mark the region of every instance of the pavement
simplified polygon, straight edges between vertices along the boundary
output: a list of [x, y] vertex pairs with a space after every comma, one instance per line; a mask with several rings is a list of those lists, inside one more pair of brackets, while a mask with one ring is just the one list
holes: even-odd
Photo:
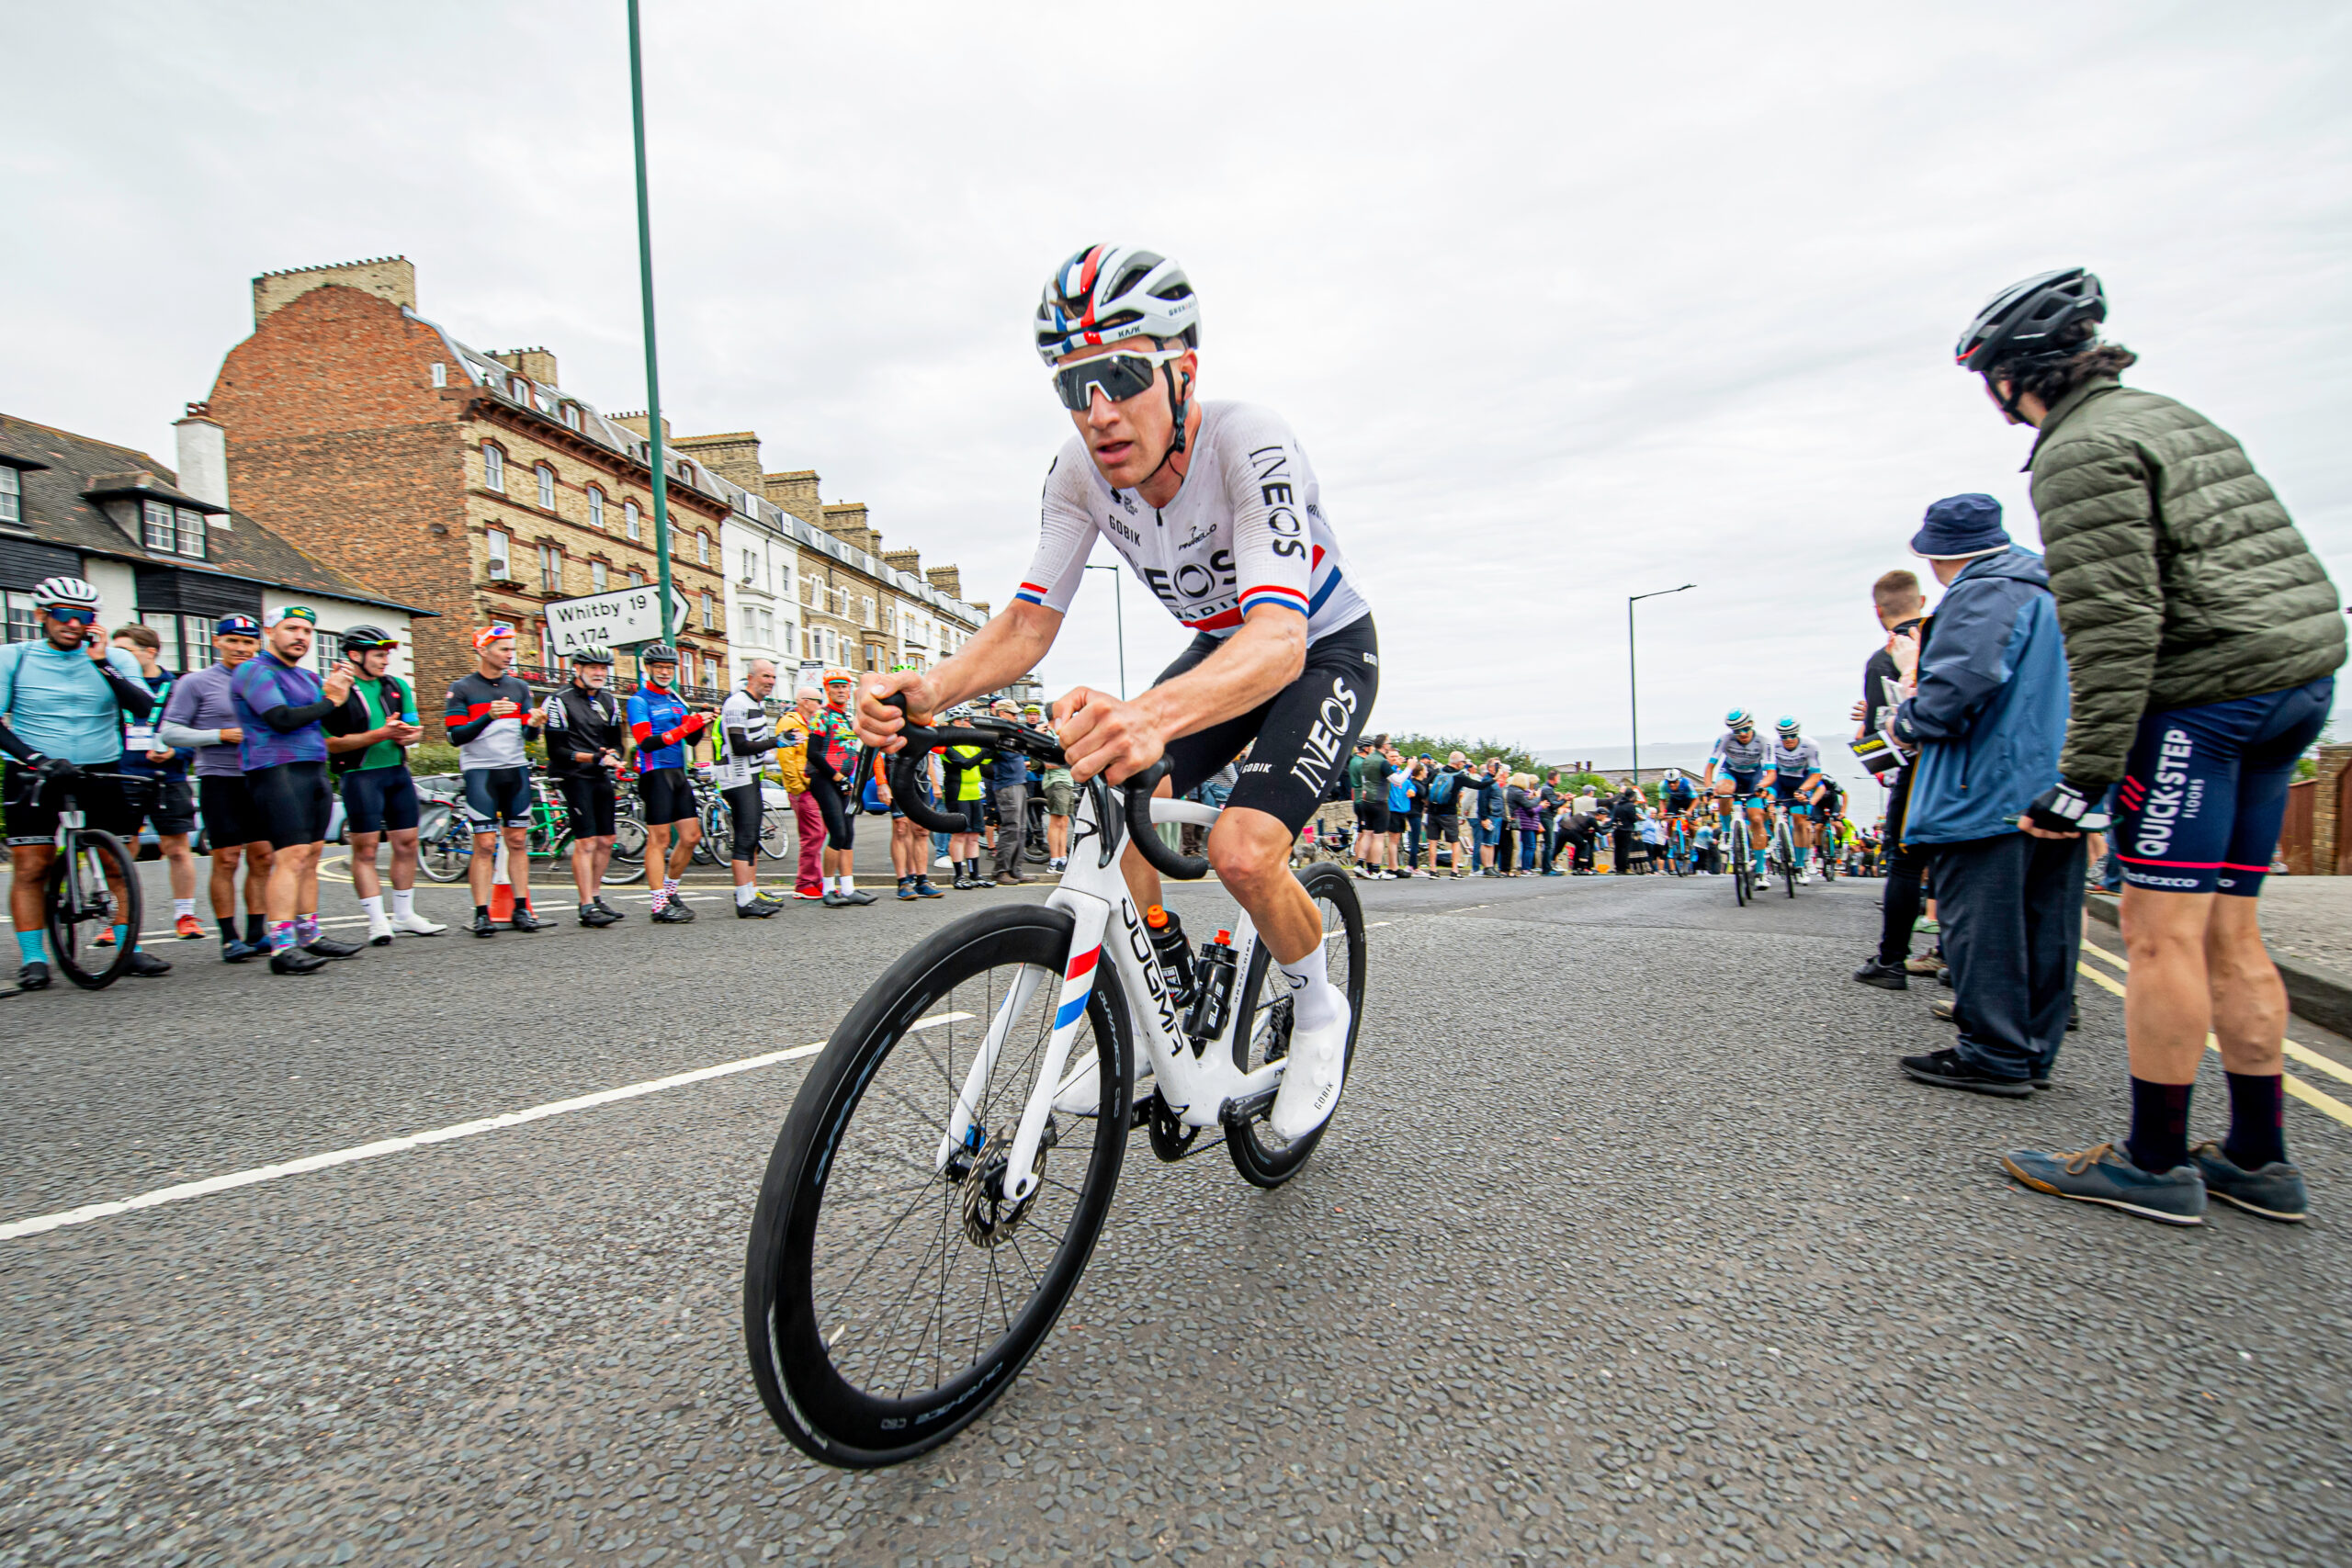
[[[2352, 877], [2267, 877], [2260, 900], [2260, 915], [2266, 940], [2297, 1017], [2315, 1026], [2352, 1035]], [[2115, 896], [2095, 893], [2086, 898], [2086, 913], [2109, 927], [2120, 927], [2120, 901]]]
[[[2091, 984], [2052, 1090], [2019, 1103], [1911, 1085], [1894, 1057], [1941, 1041], [1928, 987], [1891, 995], [1848, 980], [1875, 928], [1878, 883], [1846, 881], [1738, 908], [1723, 880], [1602, 877], [1363, 884], [1374, 962], [1357, 1072], [1314, 1163], [1280, 1191], [1250, 1189], [1220, 1154], [1168, 1167], [1135, 1140], [1102, 1242], [1063, 1319], [1007, 1397], [955, 1443], [894, 1471], [849, 1474], [810, 1465], [774, 1432], [748, 1383], [739, 1323], [742, 1253], [759, 1177], [807, 1056], [888, 960], [938, 923], [1023, 889], [738, 922], [714, 897], [695, 926], [405, 941], [300, 981], [211, 962], [207, 943], [168, 980], [0, 1000], [9, 1091], [0, 1101], [0, 1563], [1568, 1563], [2339, 1564], [2352, 1560], [2346, 1377], [2352, 1377], [2352, 1129], [2299, 1100], [2286, 1113], [2319, 1217], [2291, 1228], [2225, 1210], [2177, 1232], [2017, 1190], [1993, 1163], [2004, 1146], [2071, 1147], [2120, 1133], [2127, 1111], [2119, 999]], [[257, 1170], [267, 1179], [28, 1233], [8, 1223]], [[2193, 1136], [2218, 1134], [2225, 1100], [2214, 1068], [2197, 1100]], [[1214, 893], [1187, 887], [1171, 901], [1196, 929], [1215, 917]], [[428, 886], [421, 907], [454, 922], [466, 895]], [[2297, 1026], [2298, 1041], [2341, 1065], [2352, 1048]]]

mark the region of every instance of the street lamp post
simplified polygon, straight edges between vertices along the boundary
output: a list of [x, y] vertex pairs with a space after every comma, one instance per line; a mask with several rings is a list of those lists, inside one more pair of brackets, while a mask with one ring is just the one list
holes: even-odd
[[672, 626], [672, 567], [666, 500], [666, 480], [662, 423], [659, 393], [647, 168], [638, 0], [627, 0], [643, 331], [648, 395], [648, 430], [661, 621], [665, 643], [677, 633]]
[[1640, 792], [1638, 737], [1637, 662], [1635, 654], [1634, 604], [1644, 599], [1678, 593], [1694, 587], [1694, 583], [1687, 583], [1675, 589], [1628, 596], [1629, 709], [1632, 748], [1632, 778], [1634, 790]]
[[1120, 574], [1117, 566], [1090, 564], [1085, 570], [1108, 571], [1114, 575], [1114, 614], [1118, 629], [1120, 693], [1123, 702], [1127, 695], [1124, 637], [1123, 593], [1120, 588]]

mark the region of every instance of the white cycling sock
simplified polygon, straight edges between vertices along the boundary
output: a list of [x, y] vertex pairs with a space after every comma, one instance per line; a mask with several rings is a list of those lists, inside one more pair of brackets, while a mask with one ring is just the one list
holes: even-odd
[[193, 917], [195, 909], [195, 899], [191, 898], [174, 898], [175, 918], [187, 917]]
[[1312, 1030], [1327, 1026], [1340, 1016], [1344, 999], [1328, 979], [1327, 944], [1319, 942], [1297, 962], [1277, 964], [1291, 985], [1294, 1000], [1294, 1026]]
[[758, 889], [755, 883], [737, 886], [734, 890], [736, 904], [740, 907], [746, 907], [753, 902], [758, 893]]
[[413, 913], [414, 889], [394, 889], [390, 895], [394, 917], [404, 919], [410, 918]]
[[362, 910], [371, 921], [381, 919], [383, 911], [383, 897], [380, 895], [359, 899]]

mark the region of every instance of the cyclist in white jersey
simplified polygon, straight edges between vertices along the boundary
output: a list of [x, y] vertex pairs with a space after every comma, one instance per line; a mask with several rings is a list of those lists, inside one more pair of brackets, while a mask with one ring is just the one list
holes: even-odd
[[1717, 796], [1722, 830], [1718, 840], [1726, 857], [1737, 851], [1738, 837], [1733, 818], [1735, 809], [1743, 809], [1747, 821], [1747, 849], [1755, 874], [1760, 878], [1764, 872], [1766, 829], [1761, 798], [1762, 778], [1768, 765], [1768, 744], [1757, 734], [1752, 713], [1741, 706], [1725, 715], [1725, 728], [1704, 766], [1702, 784]]
[[[1347, 1000], [1327, 976], [1320, 916], [1289, 869], [1290, 846], [1361, 735], [1376, 694], [1379, 661], [1374, 620], [1323, 516], [1316, 475], [1286, 423], [1262, 407], [1198, 400], [1198, 301], [1181, 266], [1148, 250], [1098, 244], [1073, 254], [1047, 282], [1035, 318], [1036, 344], [1076, 429], [1046, 476], [1038, 548], [1014, 599], [956, 655], [931, 671], [865, 676], [856, 716], [861, 737], [891, 750], [904, 720], [881, 699], [901, 691], [920, 719], [1031, 671], [1053, 644], [1097, 537], [1104, 537], [1195, 638], [1148, 692], [1130, 701], [1080, 686], [1053, 705], [1053, 720], [1078, 783], [1100, 773], [1117, 783], [1167, 755], [1171, 768], [1159, 793], [1185, 793], [1251, 749], [1206, 852], [1217, 876], [1248, 911], [1295, 994], [1292, 1058], [1271, 1117], [1276, 1133], [1294, 1139], [1320, 1125], [1339, 1099], [1350, 1020]], [[1129, 847], [1123, 868], [1139, 907], [1160, 901], [1159, 875]]]
[[1809, 803], [1813, 788], [1822, 778], [1817, 743], [1801, 736], [1801, 728], [1794, 716], [1783, 716], [1776, 725], [1777, 741], [1769, 750], [1764, 782], [1790, 817], [1793, 831], [1797, 879], [1807, 886], [1814, 880], [1807, 863], [1816, 835]]

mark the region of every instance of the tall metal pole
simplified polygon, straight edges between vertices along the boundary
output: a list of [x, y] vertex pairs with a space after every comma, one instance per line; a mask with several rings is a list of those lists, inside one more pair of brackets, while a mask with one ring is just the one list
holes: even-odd
[[1085, 570], [1108, 571], [1114, 575], [1114, 615], [1117, 626], [1120, 690], [1121, 700], [1125, 700], [1127, 695], [1127, 681], [1125, 659], [1123, 600], [1121, 573], [1116, 566], [1091, 565]]
[[636, 197], [640, 267], [643, 333], [647, 376], [648, 420], [660, 613], [664, 642], [676, 635], [678, 628], [672, 625], [673, 580], [666, 499], [666, 474], [660, 394], [650, 241], [650, 210], [638, 0], [628, 0], [627, 6], [635, 160]]
[[1628, 596], [1629, 713], [1632, 747], [1632, 784], [1638, 794], [1641, 790], [1640, 771], [1638, 754], [1638, 711], [1634, 604], [1643, 599], [1677, 593], [1691, 589], [1696, 584], [1687, 583], [1675, 589]]

